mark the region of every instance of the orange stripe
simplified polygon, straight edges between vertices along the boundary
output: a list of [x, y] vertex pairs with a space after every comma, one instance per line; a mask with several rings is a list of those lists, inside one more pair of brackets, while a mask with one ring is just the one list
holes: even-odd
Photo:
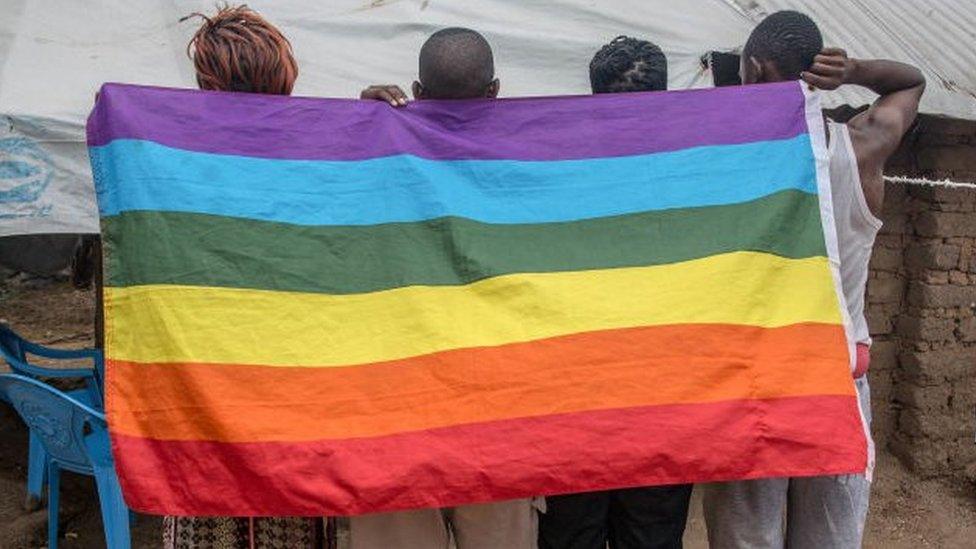
[[299, 441], [376, 436], [478, 422], [624, 407], [815, 395], [854, 395], [843, 329], [833, 324], [799, 324], [773, 329], [732, 325], [681, 325], [600, 331], [495, 347], [455, 350], [402, 360], [353, 367], [299, 368], [206, 364], [149, 364], [109, 361], [109, 411], [112, 428], [119, 433], [165, 440], [270, 441]]

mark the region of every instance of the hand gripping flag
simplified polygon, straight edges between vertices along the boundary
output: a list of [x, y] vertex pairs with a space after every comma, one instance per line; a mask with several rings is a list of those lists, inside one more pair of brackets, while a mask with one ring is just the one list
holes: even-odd
[[843, 301], [838, 291], [836, 238], [831, 215], [824, 128], [817, 99], [796, 83], [698, 91], [582, 97], [412, 103], [398, 110], [379, 102], [231, 94], [117, 85], [105, 85], [87, 125], [104, 237], [107, 408], [117, 466], [127, 503], [143, 512], [195, 515], [344, 515], [643, 485], [858, 472], [866, 469], [867, 443], [852, 380]]

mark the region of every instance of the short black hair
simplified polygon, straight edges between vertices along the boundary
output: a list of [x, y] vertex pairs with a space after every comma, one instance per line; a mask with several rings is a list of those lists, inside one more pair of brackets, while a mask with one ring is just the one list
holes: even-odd
[[807, 70], [812, 66], [815, 57], [823, 48], [823, 37], [816, 23], [808, 16], [800, 12], [787, 10], [773, 13], [764, 19], [752, 32], [743, 50], [743, 56], [747, 59], [752, 56], [761, 62], [769, 61], [773, 63], [783, 78], [790, 80], [800, 79], [800, 73]]
[[431, 35], [421, 48], [419, 63], [419, 81], [431, 98], [457, 99], [481, 97], [494, 79], [494, 65], [492, 49], [488, 41], [479, 33], [468, 28], [453, 27], [440, 30]]
[[625, 36], [618, 36], [599, 50], [592, 59], [589, 68], [592, 93], [606, 93], [667, 90], [667, 60], [661, 48], [650, 42]]

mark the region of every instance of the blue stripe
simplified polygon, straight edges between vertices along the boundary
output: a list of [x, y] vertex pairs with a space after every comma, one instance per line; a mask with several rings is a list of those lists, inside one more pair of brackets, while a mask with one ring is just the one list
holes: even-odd
[[91, 149], [101, 213], [104, 217], [132, 210], [190, 212], [307, 225], [367, 225], [394, 222], [412, 222], [452, 215], [498, 224], [559, 222], [676, 208], [742, 203], [790, 188], [816, 194], [815, 166], [808, 134], [789, 139], [736, 145], [709, 146], [640, 156], [556, 161], [471, 160], [435, 161], [404, 154], [360, 161], [310, 161], [266, 159], [185, 151], [142, 140], [119, 140]]

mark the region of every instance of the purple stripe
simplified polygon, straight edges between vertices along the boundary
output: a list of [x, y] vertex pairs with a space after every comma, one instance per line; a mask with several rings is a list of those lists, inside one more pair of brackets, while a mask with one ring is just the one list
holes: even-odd
[[788, 83], [660, 93], [640, 93], [588, 96], [455, 101], [418, 101], [398, 110], [378, 101], [306, 98], [212, 92], [114, 84], [104, 85], [88, 122], [89, 146], [103, 145], [115, 139], [141, 139], [191, 151], [286, 159], [357, 160], [401, 154], [410, 154], [434, 160], [469, 159], [554, 160], [626, 156], [678, 150], [697, 146], [735, 144], [791, 138], [806, 132], [804, 95], [798, 83]]

